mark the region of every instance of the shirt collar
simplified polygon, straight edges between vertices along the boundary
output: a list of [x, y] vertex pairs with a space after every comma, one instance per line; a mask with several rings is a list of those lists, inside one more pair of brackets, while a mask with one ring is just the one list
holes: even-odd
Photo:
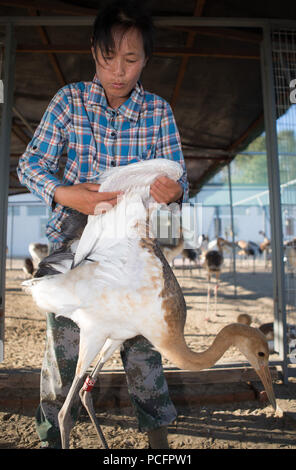
[[[138, 81], [130, 96], [117, 110], [119, 113], [129, 120], [133, 122], [137, 122], [143, 103], [144, 97], [144, 90], [142, 84]], [[88, 96], [88, 103], [101, 106], [107, 109], [111, 109], [108, 105], [104, 89], [96, 75], [95, 75], [93, 79], [91, 87]]]

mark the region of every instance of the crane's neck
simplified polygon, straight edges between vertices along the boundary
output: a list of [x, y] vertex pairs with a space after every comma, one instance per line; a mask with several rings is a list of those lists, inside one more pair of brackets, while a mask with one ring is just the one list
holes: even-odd
[[162, 349], [163, 354], [180, 368], [187, 370], [199, 370], [211, 368], [223, 355], [228, 348], [233, 344], [233, 337], [230, 330], [226, 327], [219, 332], [212, 344], [208, 349], [202, 352], [194, 352], [188, 347], [183, 336], [181, 336], [173, 342], [173, 347], [170, 345], [164, 346]]

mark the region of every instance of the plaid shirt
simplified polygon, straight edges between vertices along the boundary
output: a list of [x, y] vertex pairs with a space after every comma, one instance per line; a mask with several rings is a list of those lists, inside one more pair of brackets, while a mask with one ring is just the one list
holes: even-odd
[[[162, 157], [177, 161], [183, 166], [184, 172], [179, 182], [183, 188], [183, 202], [188, 201], [188, 183], [179, 134], [170, 105], [163, 99], [154, 94], [145, 91], [139, 82], [129, 97], [118, 109], [112, 109], [107, 103], [103, 87], [95, 75], [93, 82], [80, 82], [68, 85], [59, 90], [50, 103], [34, 135], [25, 152], [20, 159], [17, 171], [20, 182], [28, 187], [30, 191], [45, 201], [53, 210], [52, 215], [47, 225], [47, 235], [50, 242], [60, 242], [64, 239], [61, 230], [61, 223], [68, 213], [68, 209], [59, 204], [55, 204], [53, 199], [56, 188], [61, 185], [69, 185], [86, 182], [95, 182], [94, 177], [109, 167], [129, 164], [136, 161]], [[67, 151], [67, 159], [62, 180], [61, 182], [56, 175], [59, 169], [59, 160], [66, 145]]]

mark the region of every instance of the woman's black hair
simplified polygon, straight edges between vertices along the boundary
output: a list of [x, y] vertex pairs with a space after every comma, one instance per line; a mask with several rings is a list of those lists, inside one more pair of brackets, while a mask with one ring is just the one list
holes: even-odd
[[103, 54], [107, 54], [114, 50], [114, 41], [112, 33], [112, 28], [116, 27], [120, 27], [124, 33], [131, 28], [137, 28], [142, 35], [145, 55], [147, 59], [152, 55], [153, 47], [154, 28], [152, 18], [148, 11], [143, 6], [143, 0], [112, 0], [114, 1], [105, 2], [104, 6], [100, 11], [96, 18], [93, 28], [92, 41], [92, 45], [96, 54], [97, 47], [99, 47]]

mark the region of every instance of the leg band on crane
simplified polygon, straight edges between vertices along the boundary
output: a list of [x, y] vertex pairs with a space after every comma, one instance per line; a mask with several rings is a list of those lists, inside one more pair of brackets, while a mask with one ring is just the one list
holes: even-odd
[[89, 376], [88, 375], [83, 385], [82, 389], [85, 391], [90, 392], [93, 388], [95, 384], [96, 380], [93, 379]]

